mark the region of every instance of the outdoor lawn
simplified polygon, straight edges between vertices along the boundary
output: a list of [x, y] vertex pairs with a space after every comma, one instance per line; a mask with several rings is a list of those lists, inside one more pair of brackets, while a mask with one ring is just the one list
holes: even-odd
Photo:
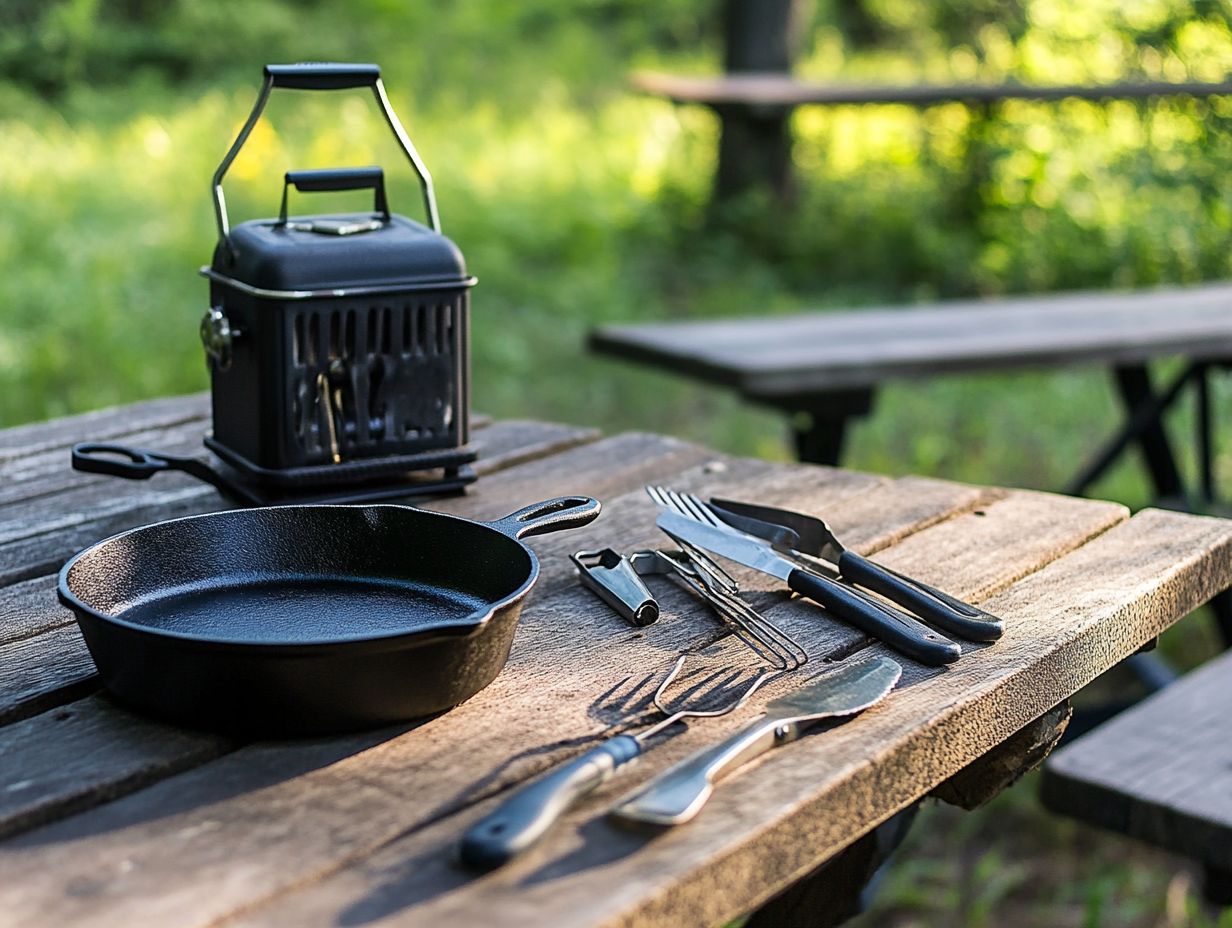
[[[742, 406], [724, 393], [585, 354], [585, 333], [599, 323], [786, 313], [804, 309], [1087, 288], [1120, 288], [1232, 278], [1232, 99], [1097, 103], [1007, 103], [983, 114], [959, 105], [798, 110], [795, 125], [799, 203], [789, 215], [755, 196], [718, 211], [709, 205], [718, 125], [712, 114], [632, 94], [625, 77], [636, 68], [707, 74], [719, 69], [717, 3], [694, 0], [551, 0], [447, 4], [306, 0], [4, 0], [0, 23], [0, 427], [208, 386], [197, 330], [208, 292], [196, 269], [209, 261], [216, 236], [209, 177], [251, 107], [266, 61], [333, 60], [379, 62], [393, 102], [435, 178], [443, 226], [480, 280], [473, 293], [474, 408], [484, 413], [671, 433], [735, 453], [783, 459], [790, 454], [779, 415]], [[1232, 7], [1203, 0], [1006, 0], [836, 0], [813, 5], [797, 72], [803, 76], [849, 81], [1095, 83], [1119, 80], [1222, 80], [1232, 67]], [[976, 814], [930, 806], [881, 882], [863, 926], [1230, 926], [1202, 906], [1195, 876], [1182, 861], [1045, 815], [1029, 779]], [[844, 464], [855, 469], [1059, 490], [1113, 425], [1117, 402], [1101, 371], [942, 379], [884, 389], [873, 417], [855, 427]], [[233, 221], [276, 214], [285, 169], [381, 163], [389, 176], [391, 208], [419, 218], [419, 193], [366, 92], [323, 95], [277, 94], [226, 182]], [[1196, 616], [1165, 637], [1163, 650], [1182, 667], [1200, 662], [1216, 648], [1209, 622]], [[1149, 503], [1147, 483], [1131, 458], [1092, 491], [1138, 508]], [[293, 195], [292, 211], [346, 209], [361, 194]], [[1226, 418], [1232, 389], [1216, 382], [1216, 414]], [[1217, 478], [1232, 482], [1232, 453], [1219, 449]], [[1170, 424], [1179, 437], [1193, 427], [1184, 408]]]

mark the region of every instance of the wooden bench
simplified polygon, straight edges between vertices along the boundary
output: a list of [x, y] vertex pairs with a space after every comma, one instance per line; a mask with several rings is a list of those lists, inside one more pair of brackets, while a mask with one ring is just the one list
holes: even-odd
[[1029, 86], [1011, 82], [993, 84], [915, 85], [872, 86], [800, 80], [789, 73], [732, 73], [710, 77], [685, 76], [646, 72], [633, 74], [630, 81], [638, 90], [682, 104], [701, 104], [713, 109], [722, 124], [714, 195], [719, 202], [758, 187], [770, 188], [781, 201], [792, 199], [790, 118], [796, 106], [903, 105], [920, 108], [954, 102], [985, 108], [1011, 100], [1046, 101], [1081, 99], [1090, 101], [1139, 100], [1164, 97], [1225, 95], [1232, 93], [1232, 82], [1131, 82], [1100, 85]]
[[[981, 374], [1020, 368], [1101, 364], [1110, 368], [1127, 410], [1123, 426], [1066, 489], [1081, 494], [1132, 442], [1142, 446], [1158, 497], [1181, 500], [1187, 493], [1160, 417], [1187, 384], [1197, 384], [1200, 412], [1199, 449], [1204, 494], [1214, 497], [1205, 370], [1210, 363], [1232, 359], [1232, 285], [1220, 284], [1148, 291], [1080, 293], [990, 301], [952, 301], [925, 306], [808, 313], [784, 316], [602, 327], [589, 336], [592, 350], [736, 390], [747, 400], [780, 409], [790, 417], [799, 458], [808, 462], [838, 464], [849, 421], [871, 411], [875, 390], [886, 382], [948, 374]], [[1161, 391], [1154, 390], [1146, 365], [1150, 360], [1174, 356], [1187, 358], [1192, 364]]]
[[1232, 652], [1219, 657], [1056, 753], [1046, 764], [1040, 792], [1044, 803], [1051, 810], [1189, 857], [1201, 864], [1206, 872], [1206, 894], [1213, 903], [1232, 905], [1232, 712]]
[[1147, 81], [1089, 85], [1029, 86], [1014, 82], [940, 85], [848, 85], [798, 79], [791, 73], [799, 36], [795, 35], [803, 20], [801, 0], [722, 0], [723, 74], [715, 76], [684, 76], [655, 73], [635, 73], [631, 81], [637, 89], [682, 104], [702, 104], [714, 110], [721, 124], [714, 199], [720, 202], [756, 188], [769, 188], [782, 202], [792, 199], [790, 118], [795, 107], [807, 105], [901, 105], [921, 107], [958, 102], [986, 110], [1007, 100], [1055, 101], [1064, 99], [1105, 100], [1140, 100], [1188, 95], [1198, 97], [1232, 94], [1232, 82], [1171, 82]]

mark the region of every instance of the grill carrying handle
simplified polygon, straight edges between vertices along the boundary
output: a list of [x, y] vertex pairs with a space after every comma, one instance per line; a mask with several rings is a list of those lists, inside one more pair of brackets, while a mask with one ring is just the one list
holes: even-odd
[[380, 67], [374, 64], [320, 62], [316, 63], [272, 64], [265, 67], [264, 74], [272, 83], [272, 87], [308, 90], [325, 90], [348, 89], [373, 86], [380, 80]]
[[134, 480], [144, 480], [164, 471], [181, 471], [215, 487], [223, 496], [242, 505], [260, 505], [260, 499], [248, 490], [225, 477], [202, 460], [193, 457], [106, 443], [78, 443], [71, 450], [72, 469], [79, 471], [121, 477]]
[[379, 66], [372, 64], [302, 63], [287, 65], [267, 65], [264, 70], [264, 80], [253, 109], [213, 176], [212, 185], [216, 219], [220, 240], [229, 249], [230, 226], [222, 183], [225, 175], [263, 113], [271, 92], [276, 87], [305, 90], [336, 90], [370, 86], [381, 112], [416, 174], [421, 186], [428, 225], [436, 232], [442, 232], [431, 176], [392, 108], [381, 79]]
[[299, 192], [318, 192], [374, 189], [374, 211], [379, 212], [386, 223], [390, 222], [390, 213], [387, 200], [383, 170], [378, 167], [353, 168], [289, 171], [285, 173], [279, 221], [279, 225], [286, 225], [288, 217], [288, 188], [294, 186]]

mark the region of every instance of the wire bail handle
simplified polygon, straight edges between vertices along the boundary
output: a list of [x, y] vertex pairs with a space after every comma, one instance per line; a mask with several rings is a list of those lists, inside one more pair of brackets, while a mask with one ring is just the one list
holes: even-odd
[[440, 233], [441, 228], [431, 176], [392, 108], [380, 76], [380, 67], [375, 64], [314, 63], [265, 65], [263, 83], [251, 113], [213, 175], [212, 186], [216, 219], [220, 240], [228, 241], [230, 228], [222, 182], [228, 170], [263, 113], [273, 88], [279, 88], [320, 91], [370, 87], [385, 119], [416, 174], [421, 186], [428, 223], [433, 231]]

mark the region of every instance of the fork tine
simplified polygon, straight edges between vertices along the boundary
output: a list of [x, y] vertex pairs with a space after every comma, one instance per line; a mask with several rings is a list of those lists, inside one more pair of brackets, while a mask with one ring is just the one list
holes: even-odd
[[685, 498], [707, 523], [719, 527], [725, 527], [725, 526], [706, 502], [694, 494], [688, 493]]
[[650, 498], [658, 505], [665, 508], [671, 508], [664, 493], [664, 488], [657, 485], [646, 485], [644, 488]]

